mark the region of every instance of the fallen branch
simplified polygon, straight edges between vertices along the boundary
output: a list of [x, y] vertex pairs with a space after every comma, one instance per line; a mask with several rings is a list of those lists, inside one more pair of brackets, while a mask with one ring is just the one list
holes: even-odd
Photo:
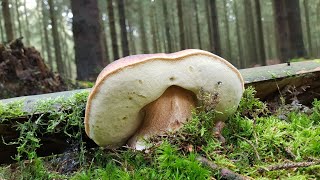
[[262, 173], [268, 171], [273, 171], [278, 170], [289, 169], [303, 167], [308, 167], [314, 165], [320, 164], [320, 161], [316, 161], [312, 162], [296, 162], [298, 163], [292, 162], [282, 164], [274, 165], [273, 165], [263, 168], [259, 168], [259, 173]]
[[221, 168], [217, 165], [211, 161], [204, 157], [198, 155], [197, 160], [200, 162], [204, 165], [209, 167], [211, 169], [215, 171], [219, 171], [222, 179], [231, 180], [247, 180], [252, 179], [252, 178], [244, 176], [240, 174], [234, 172], [226, 168]]

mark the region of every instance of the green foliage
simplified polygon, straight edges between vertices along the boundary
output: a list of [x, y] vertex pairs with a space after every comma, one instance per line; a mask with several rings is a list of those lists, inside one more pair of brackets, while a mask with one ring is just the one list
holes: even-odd
[[4, 122], [6, 120], [14, 117], [18, 117], [22, 116], [26, 114], [23, 110], [23, 102], [21, 101], [16, 101], [6, 104], [2, 104], [4, 103], [0, 102], [0, 123]]
[[[227, 121], [223, 134], [226, 139], [226, 144], [222, 146], [215, 138], [212, 132], [216, 112], [212, 108], [202, 107], [198, 108], [193, 112], [192, 119], [176, 133], [170, 133], [163, 137], [150, 138], [154, 146], [144, 151], [137, 151], [126, 148], [115, 150], [105, 150], [101, 148], [86, 150], [82, 135], [84, 134], [83, 115], [87, 93], [80, 93], [67, 100], [58, 99], [54, 100], [39, 102], [33, 113], [46, 111], [50, 113], [42, 116], [34, 116], [24, 123], [17, 124], [17, 129], [20, 133], [19, 139], [14, 143], [18, 143], [18, 153], [16, 157], [20, 166], [13, 176], [6, 167], [0, 168], [0, 178], [8, 178], [13, 177], [21, 179], [127, 179], [208, 179], [212, 176], [219, 178], [219, 170], [209, 170], [198, 162], [196, 158], [202, 156], [210, 160], [221, 168], [227, 168], [238, 173], [260, 179], [268, 178], [273, 179], [315, 179], [320, 178], [320, 166], [316, 165], [304, 168], [299, 168], [292, 170], [282, 170], [259, 173], [259, 168], [264, 168], [273, 165], [288, 162], [295, 162], [310, 161], [310, 159], [319, 159], [320, 155], [320, 127], [319, 123], [320, 111], [320, 101], [314, 100], [311, 114], [305, 114], [296, 110], [286, 113], [286, 119], [280, 119], [277, 114], [271, 115], [268, 109], [268, 105], [255, 98], [255, 90], [249, 86], [245, 91], [237, 112]], [[66, 175], [60, 175], [53, 171], [46, 159], [37, 157], [36, 151], [41, 145], [41, 135], [61, 133], [80, 145], [80, 150], [76, 152], [75, 161], [80, 162], [81, 165], [77, 171]], [[18, 115], [24, 114], [19, 105], [13, 106]], [[204, 98], [205, 101], [216, 100], [211, 98]], [[23, 159], [29, 159], [28, 163], [24, 163]], [[203, 102], [203, 105], [214, 104]], [[14, 117], [13, 113], [7, 117]], [[5, 113], [10, 114], [10, 109]]]

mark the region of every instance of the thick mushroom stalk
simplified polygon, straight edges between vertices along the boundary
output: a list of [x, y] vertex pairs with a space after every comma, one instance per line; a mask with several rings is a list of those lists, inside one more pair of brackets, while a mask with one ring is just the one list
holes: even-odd
[[229, 116], [235, 112], [242, 96], [244, 88], [244, 83], [241, 75], [237, 69], [225, 60], [220, 57], [208, 52], [200, 50], [190, 49], [170, 54], [154, 54], [129, 56], [118, 60], [110, 64], [102, 71], [98, 77], [95, 85], [88, 98], [85, 115], [85, 128], [87, 135], [99, 145], [103, 147], [118, 147], [128, 143], [135, 148], [140, 148], [139, 140], [152, 135], [162, 134], [165, 131], [173, 131], [179, 129], [190, 116], [192, 109], [198, 101], [198, 97], [200, 90], [212, 94], [219, 94], [219, 100], [215, 105], [215, 110], [219, 112], [212, 121], [218, 122], [216, 128], [216, 135], [220, 138], [220, 132], [224, 121]]
[[138, 131], [128, 140], [128, 145], [136, 149], [143, 149], [145, 145], [143, 139], [155, 134], [159, 135], [165, 132], [170, 131], [175, 131], [179, 129], [191, 116], [191, 111], [195, 106], [197, 101], [194, 93], [177, 86], [171, 86], [156, 100], [144, 107], [141, 111], [143, 115], [143, 122]]

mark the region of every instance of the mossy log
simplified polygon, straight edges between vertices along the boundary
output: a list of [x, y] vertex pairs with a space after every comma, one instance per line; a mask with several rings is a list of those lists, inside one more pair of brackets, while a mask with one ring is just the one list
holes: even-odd
[[[294, 99], [303, 104], [310, 104], [314, 98], [320, 98], [320, 60], [315, 60], [311, 61], [297, 62], [289, 64], [282, 64], [244, 69], [239, 70], [245, 79], [245, 86], [253, 86], [257, 91], [257, 97], [262, 100], [272, 102], [279, 101], [279, 96], [283, 97], [289, 101]], [[6, 123], [0, 125], [0, 136], [4, 139], [0, 143], [0, 164], [5, 163], [12, 162], [12, 158], [16, 153], [16, 145], [7, 146], [4, 142], [10, 142], [11, 139], [15, 139], [19, 137], [19, 132], [16, 131], [12, 123], [7, 123], [11, 121], [6, 121]], [[65, 149], [72, 148], [70, 144], [69, 145], [65, 136], [55, 134], [49, 137], [42, 137], [41, 142], [42, 146], [39, 149], [39, 155], [44, 156], [63, 152]], [[72, 96], [73, 94], [84, 91], [90, 91], [90, 89], [83, 89], [81, 90], [67, 91], [56, 93], [45, 94], [41, 95], [27, 96], [1, 100], [0, 101], [5, 104], [19, 100], [23, 100], [24, 104], [24, 110], [30, 113], [34, 106], [36, 101], [50, 98], [53, 99], [58, 97], [67, 98]], [[12, 120], [20, 122], [27, 121], [31, 118], [28, 114], [23, 117], [18, 117]], [[87, 138], [85, 139], [89, 145], [93, 147], [94, 143]], [[38, 117], [40, 113], [46, 114], [48, 112], [38, 112]], [[36, 120], [36, 115], [32, 118]]]

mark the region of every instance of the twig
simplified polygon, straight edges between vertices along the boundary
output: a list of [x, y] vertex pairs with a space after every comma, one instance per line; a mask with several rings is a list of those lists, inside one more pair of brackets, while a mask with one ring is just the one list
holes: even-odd
[[252, 179], [252, 178], [244, 176], [240, 174], [234, 172], [226, 168], [221, 168], [217, 165], [211, 161], [204, 157], [198, 155], [197, 160], [200, 162], [204, 165], [209, 167], [211, 169], [215, 171], [219, 171], [222, 179], [231, 180], [247, 180]]
[[268, 171], [272, 171], [286, 169], [296, 168], [303, 167], [308, 167], [313, 165], [320, 164], [320, 161], [317, 161], [313, 162], [296, 162], [298, 163], [291, 162], [282, 164], [274, 165], [269, 166], [265, 168], [260, 168], [258, 171], [261, 173]]
[[233, 136], [235, 136], [241, 139], [246, 141], [250, 146], [252, 146], [253, 149], [256, 157], [259, 161], [261, 160], [258, 152], [256, 148], [252, 143], [251, 141], [247, 139], [236, 134]]

